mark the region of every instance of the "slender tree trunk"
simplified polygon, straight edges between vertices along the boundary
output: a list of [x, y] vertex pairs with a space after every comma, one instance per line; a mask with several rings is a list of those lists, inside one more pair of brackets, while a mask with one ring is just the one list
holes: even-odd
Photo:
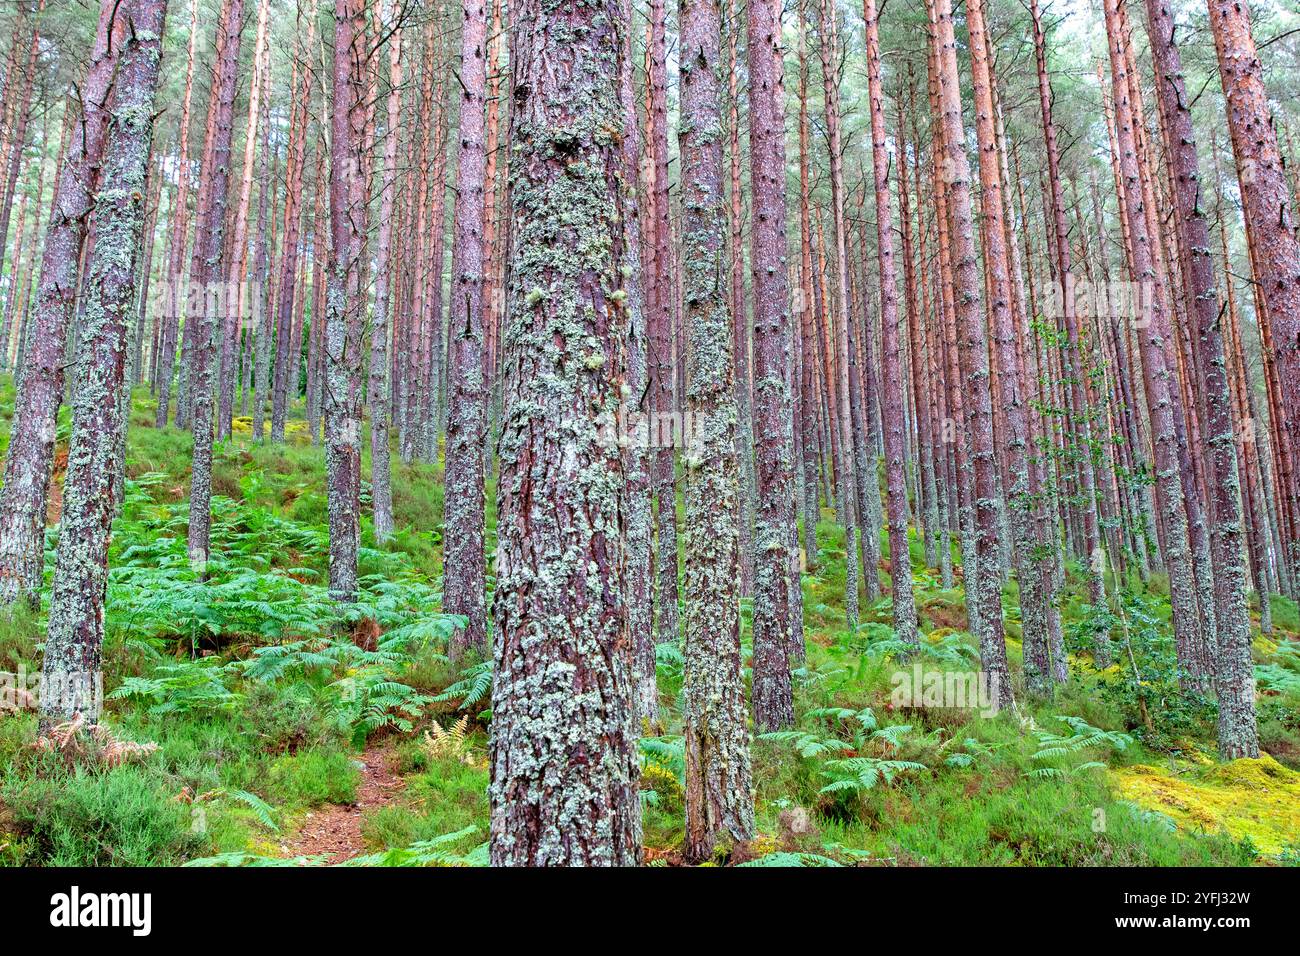
[[621, 436], [626, 441], [624, 504], [627, 562], [625, 599], [632, 646], [634, 681], [634, 715], [643, 735], [658, 732], [660, 724], [653, 617], [653, 527], [651, 469], [653, 461], [647, 316], [642, 251], [643, 223], [640, 215], [636, 187], [642, 150], [633, 78], [634, 46], [632, 33], [633, 9], [631, 0], [622, 0], [621, 13], [627, 28], [619, 74], [619, 92], [623, 113], [624, 134], [622, 141], [625, 256], [626, 326], [626, 383]]
[[285, 184], [284, 235], [277, 283], [276, 326], [276, 347], [273, 368], [271, 442], [284, 442], [288, 407], [298, 390], [298, 378], [301, 359], [294, 319], [296, 297], [302, 285], [298, 267], [307, 130], [312, 81], [310, 58], [315, 38], [315, 4], [309, 13], [306, 41], [299, 50], [299, 57], [294, 67], [296, 83], [290, 82], [295, 91], [291, 112]]
[[966, 152], [951, 5], [949, 0], [933, 0], [932, 29], [937, 29], [937, 70], [943, 143], [942, 163], [951, 207], [953, 264], [956, 288], [955, 313], [960, 329], [965, 370], [965, 402], [970, 432], [974, 529], [975, 574], [966, 576], [968, 603], [976, 607], [982, 667], [999, 707], [1013, 705], [1002, 616], [997, 475], [989, 378], [988, 348], [979, 294], [979, 266], [974, 246], [970, 188], [970, 167]]
[[239, 359], [238, 355], [246, 301], [247, 241], [248, 214], [251, 200], [260, 105], [265, 58], [269, 58], [270, 51], [266, 36], [270, 0], [260, 0], [250, 87], [240, 190], [235, 210], [225, 296], [226, 309], [223, 319], [216, 427], [217, 440], [230, 438]]
[[[872, 603], [879, 595], [878, 556], [879, 536], [865, 507], [855, 507], [854, 494], [865, 500], [858, 483], [876, 480], [874, 468], [864, 467], [875, 461], [875, 448], [865, 449], [865, 442], [855, 442], [852, 425], [854, 400], [851, 389], [850, 362], [854, 354], [850, 332], [850, 309], [845, 214], [842, 146], [838, 112], [838, 79], [834, 72], [838, 53], [837, 9], [827, 0], [822, 0], [819, 52], [822, 66], [826, 130], [828, 139], [833, 224], [835, 232], [835, 261], [836, 295], [826, 295], [826, 312], [829, 320], [834, 305], [835, 360], [837, 371], [835, 383], [841, 449], [840, 464], [842, 515], [846, 539], [846, 616], [849, 629], [855, 630], [859, 619], [858, 584], [858, 534], [862, 535], [862, 569], [866, 582], [866, 599]], [[859, 469], [858, 450], [869, 453], [869, 459]]]
[[795, 723], [789, 660], [803, 643], [803, 628], [794, 593], [800, 587], [795, 502], [791, 356], [793, 350], [787, 256], [781, 0], [748, 0], [747, 47], [749, 74], [750, 161], [753, 220], [751, 228], [751, 271], [754, 295], [753, 340], [754, 360], [753, 425], [757, 504], [754, 536], [753, 701], [755, 724], [759, 730], [780, 730]]
[[681, 121], [679, 132], [683, 197], [684, 320], [688, 337], [686, 406], [692, 426], [686, 448], [685, 591], [685, 660], [682, 705], [686, 758], [686, 859], [698, 863], [710, 858], [719, 839], [749, 840], [754, 826], [748, 739], [741, 668], [736, 550], [738, 541], [736, 422], [731, 320], [726, 287], [723, 201], [719, 65], [721, 18], [718, 0], [683, 0], [680, 7]]
[[212, 94], [217, 104], [205, 141], [203, 170], [200, 175], [193, 251], [190, 272], [190, 287], [200, 299], [186, 317], [196, 325], [190, 382], [193, 402], [193, 449], [189, 521], [187, 547], [191, 563], [200, 574], [204, 573], [210, 549], [212, 462], [213, 450], [213, 365], [219, 303], [214, 302], [214, 282], [219, 273], [224, 234], [230, 166], [233, 109], [236, 93], [244, 0], [225, 0], [220, 25], [219, 57], [214, 67]]
[[967, 0], [967, 23], [970, 41], [977, 140], [979, 148], [980, 197], [985, 231], [983, 251], [992, 293], [989, 303], [994, 363], [999, 369], [998, 384], [1003, 415], [1003, 446], [1009, 480], [1005, 485], [1022, 619], [1026, 680], [1031, 693], [1048, 694], [1054, 681], [1049, 656], [1046, 601], [1041, 567], [1036, 556], [1037, 537], [1028, 461], [1030, 438], [1015, 325], [1011, 310], [1011, 292], [1000, 164], [996, 139], [988, 38], [981, 0]]
[[[625, 234], [624, 199], [630, 189], [626, 161], [615, 134], [625, 121], [619, 79], [628, 23], [620, 0], [556, 10], [536, 0], [521, 0], [512, 11], [511, 287], [509, 320], [502, 337], [503, 412], [500, 448], [491, 743], [491, 857], [494, 865], [636, 865], [642, 854], [632, 652], [622, 580], [625, 561], [622, 514], [623, 461], [619, 446], [604, 435], [618, 413], [626, 320], [620, 298]], [[571, 39], [562, 45], [553, 41], [558, 30]]]
[[654, 167], [654, 273], [648, 277], [647, 312], [652, 400], [654, 456], [651, 479], [655, 498], [656, 547], [655, 552], [655, 642], [676, 644], [680, 639], [679, 620], [678, 557], [674, 444], [686, 430], [674, 420], [677, 410], [674, 393], [672, 328], [673, 324], [672, 302], [676, 294], [672, 266], [667, 137], [666, 16], [664, 0], [650, 0], [650, 56], [651, 145]]
[[188, 229], [188, 202], [190, 182], [189, 132], [196, 49], [198, 41], [198, 0], [191, 0], [190, 37], [183, 102], [180, 120], [180, 138], [178, 152], [177, 185], [173, 201], [170, 239], [164, 270], [167, 286], [163, 301], [162, 330], [159, 337], [159, 355], [155, 363], [155, 388], [159, 398], [155, 427], [164, 428], [168, 422], [180, 321], [181, 297], [179, 287], [182, 274]]
[[[402, 27], [397, 25], [388, 40], [389, 69], [384, 132], [379, 230], [376, 252], [375, 299], [372, 323], [367, 397], [371, 416], [371, 433], [370, 438], [373, 521], [377, 543], [384, 543], [394, 530], [389, 437], [390, 415], [389, 341], [391, 305], [395, 298], [394, 289], [393, 227], [397, 173], [397, 157], [400, 135], [403, 72], [401, 63]], [[389, 11], [394, 11], [396, 4], [389, 2]]]
[[[877, 248], [881, 310], [883, 392], [882, 419], [884, 438], [893, 620], [897, 639], [919, 645], [918, 628], [907, 533], [909, 512], [904, 464], [904, 438], [906, 410], [902, 348], [893, 245], [893, 215], [889, 181], [890, 158], [887, 149], [876, 0], [864, 0], [867, 70], [870, 106], [873, 178], [876, 204]], [[899, 165], [907, 161], [900, 150]]]
[[483, 445], [486, 431], [486, 401], [483, 338], [484, 331], [482, 295], [485, 269], [483, 239], [485, 172], [484, 131], [484, 99], [486, 88], [487, 13], [485, 0], [464, 0], [461, 41], [459, 139], [452, 258], [452, 278], [449, 329], [451, 344], [445, 478], [444, 610], [467, 617], [466, 626], [454, 632], [450, 644], [452, 661], [458, 661], [466, 651], [482, 655], [487, 649], [484, 597], [485, 583], [484, 534], [485, 530]]

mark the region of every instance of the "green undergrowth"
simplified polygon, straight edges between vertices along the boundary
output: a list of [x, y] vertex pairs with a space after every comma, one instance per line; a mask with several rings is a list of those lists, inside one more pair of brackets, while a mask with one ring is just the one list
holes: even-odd
[[[357, 800], [363, 754], [381, 753], [402, 782], [386, 803], [363, 812], [359, 865], [482, 865], [486, 858], [490, 663], [449, 664], [445, 642], [458, 621], [440, 611], [442, 474], [437, 464], [393, 462], [396, 534], [379, 545], [363, 507], [360, 600], [342, 609], [326, 597], [328, 540], [323, 458], [295, 408], [284, 446], [253, 442], [246, 418], [214, 452], [213, 556], [201, 575], [186, 559], [190, 439], [183, 430], [153, 428], [154, 408], [146, 393], [136, 390], [128, 444], [126, 497], [113, 531], [105, 640], [105, 732], [81, 752], [37, 750], [34, 715], [0, 713], [0, 863], [38, 865], [312, 865], [327, 861], [294, 855], [294, 839], [309, 811]], [[945, 590], [914, 534], [909, 544], [923, 640], [918, 652], [894, 639], [889, 598], [863, 605], [855, 632], [844, 625], [845, 534], [826, 510], [802, 581], [808, 658], [795, 675], [797, 723], [790, 731], [757, 737], [752, 745], [758, 832], [748, 845], [721, 848], [717, 863], [762, 865], [1240, 865], [1294, 861], [1300, 836], [1291, 798], [1300, 761], [1300, 625], [1293, 602], [1273, 597], [1274, 635], [1255, 639], [1261, 741], [1271, 758], [1221, 765], [1214, 756], [1214, 703], [1179, 689], [1162, 581], [1108, 581], [1117, 598], [1111, 609], [1090, 608], [1082, 580], [1073, 573], [1060, 600], [1073, 676], [1046, 701], [1024, 695], [1015, 588], [1006, 588], [1008, 651], [1019, 706], [1014, 713], [924, 697], [924, 688], [955, 688], [979, 667], [960, 576]], [[641, 741], [644, 842], [650, 865], [676, 864], [684, 828], [680, 646], [672, 642], [657, 649], [663, 734]], [[43, 614], [19, 607], [0, 616], [0, 671], [38, 673]], [[1108, 627], [1126, 664], [1099, 671], [1090, 664], [1095, 634]], [[748, 669], [752, 603], [741, 600], [743, 658]], [[0, 419], [12, 414], [13, 387], [0, 380]], [[488, 483], [488, 548], [495, 539], [494, 496]], [[899, 688], [921, 679], [910, 700]]]

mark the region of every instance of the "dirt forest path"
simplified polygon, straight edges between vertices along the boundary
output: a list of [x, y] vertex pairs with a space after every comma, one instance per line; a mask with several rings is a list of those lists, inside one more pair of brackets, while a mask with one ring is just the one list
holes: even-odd
[[390, 803], [405, 785], [393, 768], [395, 755], [388, 746], [376, 745], [363, 752], [357, 759], [364, 764], [356, 793], [356, 803], [348, 805], [327, 804], [309, 812], [297, 832], [281, 845], [286, 857], [323, 856], [327, 864], [339, 864], [364, 853], [366, 849], [360, 828], [365, 814]]

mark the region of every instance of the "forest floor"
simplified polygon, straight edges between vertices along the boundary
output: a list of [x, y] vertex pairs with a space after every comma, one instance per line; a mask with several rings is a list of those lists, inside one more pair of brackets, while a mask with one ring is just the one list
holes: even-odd
[[405, 785], [404, 780], [393, 771], [394, 755], [387, 742], [369, 747], [355, 760], [360, 766], [360, 778], [356, 788], [355, 802], [347, 804], [327, 804], [306, 812], [296, 833], [280, 846], [285, 856], [319, 858], [330, 864], [337, 864], [361, 855], [367, 850], [361, 826], [365, 815], [390, 805]]
[[[137, 391], [128, 438], [126, 500], [114, 528], [106, 619], [104, 724], [117, 742], [158, 745], [124, 761], [38, 751], [34, 714], [0, 712], [0, 865], [482, 865], [486, 860], [490, 661], [453, 669], [444, 652], [456, 620], [440, 612], [442, 475], [435, 465], [393, 462], [397, 534], [379, 547], [364, 517], [360, 601], [348, 609], [330, 603], [324, 587], [328, 542], [323, 455], [299, 418], [291, 421], [285, 446], [254, 444], [245, 418], [215, 452], [213, 554], [207, 582], [197, 582], [184, 552], [191, 438], [179, 429], [154, 429], [154, 403]], [[1072, 674], [1049, 701], [1024, 697], [1015, 584], [1004, 595], [1009, 657], [1020, 705], [1014, 714], [898, 699], [898, 682], [917, 674], [940, 684], [978, 669], [960, 582], [946, 590], [913, 542], [913, 578], [924, 639], [920, 653], [909, 656], [893, 635], [888, 597], [865, 607], [855, 632], [844, 627], [844, 535], [827, 509], [803, 584], [808, 660], [796, 675], [796, 728], [752, 742], [757, 833], [746, 846], [720, 848], [718, 865], [1268, 865], [1300, 863], [1300, 616], [1294, 603], [1273, 597], [1274, 635], [1254, 638], [1261, 741], [1266, 757], [1221, 763], [1214, 752], [1214, 701], [1185, 694], [1178, 687], [1164, 581], [1109, 578], [1139, 668], [1091, 666], [1091, 643], [1100, 619], [1075, 568], [1060, 599]], [[650, 866], [676, 865], [683, 832], [680, 646], [657, 649], [663, 735], [641, 740], [645, 856]], [[0, 671], [37, 673], [44, 617], [21, 609], [0, 616]], [[0, 379], [0, 434], [7, 435], [14, 391]], [[749, 663], [751, 605], [741, 601], [742, 645]], [[495, 521], [489, 488], [488, 549], [494, 547]]]

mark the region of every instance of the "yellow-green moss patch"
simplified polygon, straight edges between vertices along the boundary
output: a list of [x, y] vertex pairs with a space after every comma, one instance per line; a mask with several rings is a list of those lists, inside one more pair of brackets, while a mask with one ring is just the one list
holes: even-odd
[[1264, 854], [1279, 854], [1285, 846], [1300, 843], [1300, 776], [1266, 754], [1257, 759], [1243, 759], [1207, 766], [1191, 764], [1184, 773], [1148, 765], [1136, 765], [1111, 772], [1113, 783], [1122, 796], [1146, 808], [1168, 815], [1181, 827], [1195, 831], [1217, 832], [1223, 830], [1239, 841], [1247, 838]]

